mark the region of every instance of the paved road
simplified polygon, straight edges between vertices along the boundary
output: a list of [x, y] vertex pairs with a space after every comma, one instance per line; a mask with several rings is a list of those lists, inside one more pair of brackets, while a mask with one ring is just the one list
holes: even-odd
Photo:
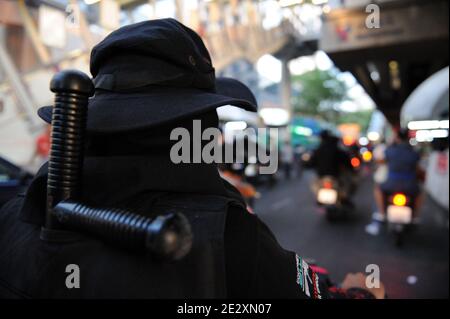
[[[314, 258], [318, 264], [327, 268], [335, 281], [341, 281], [347, 272], [364, 271], [367, 264], [376, 264], [380, 267], [381, 279], [385, 284], [389, 298], [449, 298], [449, 244], [448, 215], [428, 200], [422, 209], [422, 223], [416, 231], [408, 235], [403, 248], [396, 248], [392, 238], [387, 232], [382, 232], [376, 237], [367, 234], [363, 228], [369, 223], [373, 209], [372, 184], [370, 176], [363, 178], [355, 195], [356, 212], [347, 220], [331, 225], [318, 212], [314, 203], [314, 198], [309, 188], [310, 182], [313, 177], [312, 172], [305, 172], [301, 178], [298, 177], [287, 181], [281, 178], [278, 184], [272, 189], [262, 187], [260, 191], [263, 196], [257, 202], [255, 211], [270, 227], [284, 248], [298, 252], [305, 257]], [[409, 284], [408, 280], [412, 275], [417, 279], [415, 284]]]

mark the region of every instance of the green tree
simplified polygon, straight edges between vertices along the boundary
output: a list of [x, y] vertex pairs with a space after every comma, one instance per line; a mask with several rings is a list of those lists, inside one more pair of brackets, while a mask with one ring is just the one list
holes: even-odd
[[348, 88], [345, 82], [338, 77], [338, 71], [334, 69], [326, 70], [315, 69], [297, 76], [293, 76], [292, 81], [294, 92], [292, 101], [294, 114], [303, 114], [321, 117], [328, 122], [336, 123], [339, 117], [339, 113], [336, 106], [340, 103], [348, 99], [347, 93]]

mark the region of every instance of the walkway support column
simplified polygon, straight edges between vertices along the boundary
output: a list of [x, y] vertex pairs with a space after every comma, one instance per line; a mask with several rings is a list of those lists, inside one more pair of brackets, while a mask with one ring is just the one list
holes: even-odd
[[[283, 57], [281, 61], [282, 62], [281, 95], [282, 106], [287, 112], [289, 116], [289, 123], [292, 118], [292, 106], [291, 97], [292, 93], [291, 86], [291, 74], [289, 68], [289, 59]], [[289, 128], [285, 133], [284, 139], [288, 139], [290, 140]]]

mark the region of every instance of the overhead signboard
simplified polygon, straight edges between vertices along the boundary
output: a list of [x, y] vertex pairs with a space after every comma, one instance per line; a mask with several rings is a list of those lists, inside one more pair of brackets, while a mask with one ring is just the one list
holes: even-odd
[[[360, 49], [364, 49], [404, 43], [428, 40], [435, 38], [443, 38], [448, 37], [448, 5], [444, 3], [430, 3], [398, 7], [380, 7], [379, 16], [374, 15], [371, 11], [367, 12], [364, 7], [350, 10], [336, 10], [336, 12], [332, 12], [327, 16], [323, 25], [322, 36], [320, 43], [321, 49], [328, 53]], [[379, 21], [379, 26], [374, 25], [372, 19]]]

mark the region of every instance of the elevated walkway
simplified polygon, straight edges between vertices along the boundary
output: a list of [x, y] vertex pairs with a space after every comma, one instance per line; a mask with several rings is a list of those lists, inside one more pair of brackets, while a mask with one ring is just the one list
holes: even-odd
[[[36, 111], [39, 106], [52, 104], [53, 96], [48, 88], [49, 82], [54, 73], [61, 69], [74, 68], [89, 73], [89, 55], [91, 48], [112, 30], [125, 22], [119, 21], [120, 11], [128, 15], [134, 7], [150, 3], [154, 5], [155, 1], [120, 1], [102, 0], [97, 8], [100, 12], [91, 12], [89, 7], [82, 9], [76, 0], [47, 0], [19, 1], [0, 0], [1, 9], [0, 14], [0, 101], [3, 110], [0, 114], [0, 156], [5, 156], [12, 161], [24, 166], [33, 155], [35, 137], [42, 129], [44, 124], [37, 118]], [[246, 60], [254, 64], [262, 55], [271, 54], [287, 60], [303, 54], [312, 54], [317, 48], [317, 41], [320, 25], [301, 20], [297, 14], [299, 7], [271, 9], [258, 7], [254, 2], [248, 1], [239, 2], [231, 0], [208, 3], [208, 20], [202, 22], [197, 11], [190, 11], [179, 19], [199, 33], [202, 37], [211, 54], [217, 72], [238, 60]], [[267, 24], [267, 19], [276, 14], [281, 18], [277, 23]], [[124, 23], [137, 22], [131, 18]], [[52, 24], [46, 25], [49, 19], [53, 19]], [[157, 18], [156, 13], [148, 18]]]
[[323, 32], [320, 40], [320, 48], [326, 52], [340, 69], [344, 71], [349, 71], [354, 75], [389, 121], [396, 126], [400, 123], [400, 110], [406, 99], [416, 87], [431, 75], [449, 65], [448, 41], [449, 33], [448, 0], [430, 0], [426, 1], [408, 0], [393, 0], [388, 2], [379, 3], [379, 28], [369, 28], [366, 23], [368, 16], [364, 7], [341, 8], [333, 10], [328, 14], [324, 16]]

